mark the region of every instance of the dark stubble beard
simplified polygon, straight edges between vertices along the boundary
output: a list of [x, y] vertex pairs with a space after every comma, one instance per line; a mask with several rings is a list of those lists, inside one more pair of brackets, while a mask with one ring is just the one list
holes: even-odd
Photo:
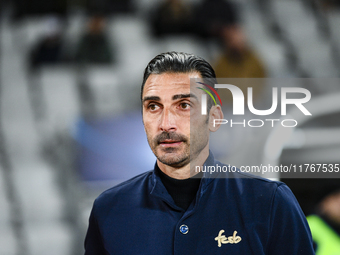
[[[169, 166], [178, 168], [182, 167], [186, 165], [190, 162], [190, 144], [189, 140], [186, 136], [173, 132], [169, 132], [165, 131], [153, 138], [148, 136], [148, 141], [151, 148], [153, 152], [159, 161], [164, 164]], [[165, 154], [160, 156], [157, 150], [159, 147], [160, 143], [167, 139], [175, 141], [182, 142], [184, 146], [184, 150], [181, 154], [176, 154], [177, 151], [181, 150], [181, 148], [171, 147], [164, 148], [160, 148]]]

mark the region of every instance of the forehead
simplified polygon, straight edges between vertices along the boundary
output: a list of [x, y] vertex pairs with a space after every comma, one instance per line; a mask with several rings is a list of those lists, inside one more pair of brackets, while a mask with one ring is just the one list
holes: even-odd
[[153, 95], [156, 93], [170, 94], [174, 92], [178, 93], [179, 92], [183, 92], [190, 93], [190, 78], [202, 78], [198, 72], [192, 72], [190, 73], [169, 73], [155, 74], [151, 74], [146, 81], [144, 86], [143, 93], [143, 97], [147, 95]]

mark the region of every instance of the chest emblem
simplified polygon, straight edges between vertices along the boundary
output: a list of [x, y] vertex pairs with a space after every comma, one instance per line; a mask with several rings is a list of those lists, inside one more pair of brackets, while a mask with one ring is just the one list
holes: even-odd
[[222, 228], [222, 230], [220, 230], [218, 236], [214, 238], [218, 243], [218, 247], [221, 247], [222, 244], [226, 244], [230, 243], [231, 244], [236, 244], [238, 243], [243, 239], [239, 236], [237, 236], [237, 231], [234, 231], [232, 236], [226, 237], [225, 235], [221, 235], [225, 232]]

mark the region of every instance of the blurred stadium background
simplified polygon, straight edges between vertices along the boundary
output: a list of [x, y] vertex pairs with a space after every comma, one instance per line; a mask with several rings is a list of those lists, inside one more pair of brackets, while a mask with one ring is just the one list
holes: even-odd
[[[161, 52], [174, 50], [194, 53], [213, 63], [222, 51], [216, 40], [205, 40], [194, 34], [154, 36], [150, 24], [150, 16], [161, 1], [154, 0], [108, 1], [87, 1], [83, 0], [47, 1], [2, 0], [0, 7], [0, 214], [0, 255], [74, 255], [83, 253], [83, 245], [89, 214], [93, 201], [103, 190], [139, 173], [152, 169], [155, 159], [148, 147], [141, 119], [140, 108], [140, 88], [143, 70], [149, 60]], [[313, 96], [327, 97], [319, 106], [338, 101], [339, 97], [327, 98], [340, 92], [339, 76], [340, 72], [340, 10], [338, 1], [302, 0], [232, 0], [239, 13], [239, 22], [249, 43], [263, 63], [268, 78], [321, 78], [309, 88]], [[73, 53], [86, 27], [91, 11], [103, 14], [105, 18], [105, 30], [113, 58], [105, 63], [85, 63], [81, 60], [76, 61]], [[218, 155], [223, 161], [243, 165], [259, 164], [264, 157], [268, 132], [249, 131], [246, 135], [241, 132], [235, 132], [228, 138], [234, 146]], [[325, 112], [326, 117], [311, 123], [312, 133], [305, 132], [303, 136], [318, 137], [321, 128], [320, 123], [328, 123], [323, 133], [328, 140], [321, 139], [308, 147], [318, 147], [319, 161], [328, 162], [339, 161], [339, 105], [335, 104], [333, 108]], [[64, 59], [52, 63], [37, 64], [32, 57], [33, 50], [41, 38], [57, 31], [63, 40]], [[282, 162], [289, 164], [289, 152], [297, 156], [296, 143], [286, 149]], [[200, 4], [200, 0], [182, 0], [193, 9]], [[325, 157], [330, 153], [322, 151], [331, 146], [334, 154], [333, 158]], [[300, 181], [300, 193], [306, 197], [307, 183], [305, 193]], [[294, 157], [295, 162], [303, 162], [304, 158]], [[309, 189], [316, 189], [315, 183]]]

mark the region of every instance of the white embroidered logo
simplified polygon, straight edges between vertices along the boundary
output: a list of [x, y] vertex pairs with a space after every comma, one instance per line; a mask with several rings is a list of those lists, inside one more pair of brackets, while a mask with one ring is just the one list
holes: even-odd
[[221, 244], [225, 244], [229, 243], [231, 244], [235, 244], [239, 243], [242, 239], [241, 237], [236, 235], [237, 233], [237, 231], [235, 231], [233, 232], [233, 236], [226, 237], [225, 235], [221, 235], [225, 232], [224, 230], [220, 230], [218, 235], [215, 239], [218, 243], [218, 247], [221, 247]]

